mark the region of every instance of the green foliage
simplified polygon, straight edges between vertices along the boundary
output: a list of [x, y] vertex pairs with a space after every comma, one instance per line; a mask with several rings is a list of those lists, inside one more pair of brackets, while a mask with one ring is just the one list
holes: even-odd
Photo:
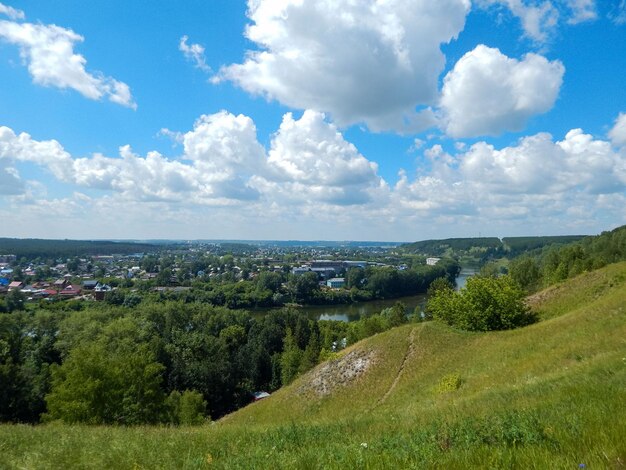
[[165, 368], [156, 361], [156, 355], [150, 344], [138, 342], [136, 335], [137, 324], [127, 317], [108, 323], [94, 342], [81, 344], [73, 349], [62, 364], [52, 369], [51, 391], [46, 397], [48, 411], [46, 418], [50, 420], [62, 420], [70, 423], [109, 424], [130, 424], [153, 423], [160, 421], [164, 409], [165, 397], [161, 388], [162, 374]]
[[409, 252], [422, 253], [426, 253], [430, 255], [445, 255], [448, 249], [456, 251], [460, 250], [465, 251], [475, 247], [491, 249], [497, 249], [501, 247], [501, 243], [499, 239], [494, 237], [484, 237], [480, 238], [453, 238], [441, 240], [426, 240], [404, 245], [401, 247]]
[[522, 257], [513, 260], [510, 265], [510, 272], [513, 278], [526, 290], [531, 292], [538, 289], [549, 286], [580, 274], [600, 268], [608, 264], [626, 260], [626, 225], [611, 231], [592, 237], [561, 237], [562, 241], [567, 241], [571, 239], [578, 239], [578, 241], [565, 245], [544, 246], [542, 250], [537, 250]]
[[0, 252], [16, 254], [18, 258], [23, 257], [34, 258], [39, 256], [47, 258], [70, 257], [89, 255], [129, 254], [146, 251], [155, 251], [158, 247], [154, 245], [142, 243], [133, 243], [102, 241], [55, 240], [35, 239], [22, 239], [0, 238]]
[[299, 375], [300, 364], [302, 360], [303, 352], [298, 346], [297, 342], [290, 328], [288, 328], [286, 334], [284, 342], [284, 350], [281, 357], [281, 372], [282, 384], [286, 385], [292, 382]]
[[204, 423], [209, 418], [205, 416], [207, 404], [204, 400], [202, 394], [194, 390], [185, 390], [182, 394], [175, 390], [167, 397], [165, 405], [168, 419], [166, 420], [172, 424], [185, 425], [196, 425]]
[[26, 297], [19, 289], [15, 289], [8, 292], [5, 299], [5, 304], [4, 308], [6, 312], [10, 313], [14, 311], [23, 310], [25, 309], [25, 305]]
[[445, 375], [441, 378], [437, 386], [437, 393], [446, 393], [455, 391], [459, 389], [462, 384], [462, 380], [460, 374], [454, 373]]
[[527, 325], [536, 320], [524, 302], [524, 293], [509, 275], [496, 278], [488, 277], [473, 277], [468, 279], [466, 287], [459, 292], [455, 292], [451, 289], [443, 289], [436, 291], [434, 296], [429, 299], [427, 309], [435, 318], [457, 328], [473, 331], [484, 331], [509, 329]]
[[394, 306], [381, 311], [381, 316], [385, 317], [388, 323], [388, 327], [396, 327], [401, 325], [407, 322], [407, 318], [406, 313], [407, 308], [405, 304], [401, 302], [396, 302]]

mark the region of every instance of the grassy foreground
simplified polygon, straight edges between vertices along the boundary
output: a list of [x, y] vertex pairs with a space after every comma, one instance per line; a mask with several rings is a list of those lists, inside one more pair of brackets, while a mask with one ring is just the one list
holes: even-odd
[[[543, 321], [526, 328], [506, 332], [484, 333], [459, 332], [436, 323], [403, 326], [358, 343], [343, 353], [343, 360], [323, 364], [269, 398], [241, 410], [216, 423], [198, 427], [94, 427], [58, 425], [33, 426], [0, 425], [0, 468], [247, 468], [538, 468], [574, 469], [583, 464], [588, 468], [626, 468], [626, 262], [578, 277], [536, 295], [530, 300]], [[342, 375], [342, 367], [355, 373]]]

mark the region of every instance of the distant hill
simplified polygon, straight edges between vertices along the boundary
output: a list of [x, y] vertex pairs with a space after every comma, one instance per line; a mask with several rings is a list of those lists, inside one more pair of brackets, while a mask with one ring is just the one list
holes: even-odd
[[619, 411], [626, 408], [626, 373], [624, 341], [626, 334], [626, 263], [619, 263], [573, 278], [534, 295], [528, 300], [542, 321], [522, 329], [484, 333], [461, 332], [434, 322], [406, 325], [376, 335], [347, 348], [336, 358], [321, 364], [271, 396], [229, 415], [211, 426], [173, 428], [169, 427], [41, 426], [0, 426], [0, 468], [51, 468], [55, 467], [118, 468], [404, 468], [621, 468], [626, 460], [626, 422]]
[[19, 258], [23, 256], [29, 258], [41, 257], [43, 258], [72, 257], [90, 255], [131, 254], [151, 251], [155, 251], [159, 248], [153, 244], [128, 242], [100, 241], [62, 240], [30, 239], [0, 238], [0, 254], [14, 254]]
[[521, 237], [506, 237], [501, 240], [495, 237], [467, 238], [453, 238], [437, 240], [426, 240], [400, 245], [401, 249], [407, 252], [435, 256], [441, 256], [453, 253], [457, 255], [472, 252], [488, 252], [493, 254], [497, 253], [511, 257], [530, 251], [553, 245], [563, 245], [579, 241], [587, 237], [583, 235], [574, 235], [570, 236], [543, 236]]
[[502, 241], [507, 250], [515, 254], [542, 248], [549, 245], [561, 244], [562, 245], [572, 243], [587, 238], [583, 235], [572, 235], [570, 236], [547, 236], [525, 237], [506, 237], [502, 239]]
[[438, 240], [427, 240], [401, 245], [402, 249], [409, 252], [431, 255], [435, 256], [440, 255], [444, 255], [448, 250], [457, 251], [468, 251], [473, 248], [498, 249], [502, 247], [502, 243], [499, 238], [493, 237], [484, 237], [480, 238], [453, 238]]

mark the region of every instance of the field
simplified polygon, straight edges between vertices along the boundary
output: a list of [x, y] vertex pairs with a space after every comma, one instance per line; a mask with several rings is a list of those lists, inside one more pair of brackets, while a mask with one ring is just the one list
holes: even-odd
[[217, 422], [195, 427], [94, 427], [53, 424], [38, 426], [0, 425], [0, 468], [373, 468], [580, 468], [626, 468], [626, 327], [626, 262], [580, 276], [535, 295], [529, 301], [543, 320], [527, 328], [505, 332], [477, 333], [460, 332], [433, 322], [403, 326], [355, 344], [330, 363], [324, 363], [271, 396]]

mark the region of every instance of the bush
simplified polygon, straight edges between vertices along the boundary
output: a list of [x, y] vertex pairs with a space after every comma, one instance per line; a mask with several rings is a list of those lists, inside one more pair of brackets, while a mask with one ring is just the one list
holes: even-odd
[[523, 291], [510, 276], [495, 277], [473, 277], [468, 279], [466, 287], [459, 292], [444, 288], [437, 290], [429, 300], [427, 306], [427, 311], [436, 319], [458, 328], [473, 331], [505, 330], [527, 325], [536, 321], [535, 316], [525, 304]]

